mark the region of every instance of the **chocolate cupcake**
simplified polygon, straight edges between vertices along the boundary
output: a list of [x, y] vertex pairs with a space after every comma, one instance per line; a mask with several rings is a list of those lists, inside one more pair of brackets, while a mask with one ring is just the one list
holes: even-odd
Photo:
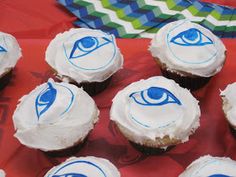
[[112, 163], [105, 159], [91, 156], [86, 156], [88, 157], [78, 157], [80, 158], [73, 157], [68, 159], [63, 163], [55, 167], [48, 171], [44, 177], [94, 177], [120, 177], [120, 174], [118, 170]]
[[149, 49], [156, 62], [157, 62], [161, 69], [162, 73], [165, 77], [173, 79], [183, 87], [193, 90], [196, 90], [202, 87], [209, 81], [211, 77], [218, 73], [222, 68], [224, 64], [226, 56], [226, 50], [224, 45], [222, 41], [209, 30], [205, 28], [198, 24], [192, 22], [188, 20], [180, 20], [168, 24], [159, 30], [153, 39], [152, 38], [151, 44]]
[[188, 90], [181, 87], [176, 83], [173, 80], [167, 79], [161, 76], [153, 77], [146, 80], [141, 80], [131, 84], [119, 92], [118, 93], [113, 100], [110, 114], [111, 120], [115, 122], [122, 134], [140, 150], [146, 153], [152, 153], [151, 151], [155, 152], [154, 150], [166, 149], [174, 145], [188, 141], [190, 135], [194, 133], [199, 126], [200, 109], [197, 101]]
[[115, 37], [112, 35], [103, 32], [99, 30], [96, 30], [81, 28], [77, 29], [72, 29], [63, 33], [58, 34], [50, 43], [47, 49], [46, 54], [46, 60], [48, 64], [52, 67], [56, 74], [59, 79], [63, 81], [68, 82], [75, 84], [80, 87], [83, 87], [85, 91], [89, 93], [90, 95], [94, 95], [102, 91], [106, 88], [110, 81], [112, 75], [122, 67], [123, 63], [123, 57], [119, 49], [116, 44]]
[[236, 82], [233, 83], [226, 86], [225, 90], [221, 91], [220, 95], [223, 101], [222, 106], [223, 111], [225, 115], [225, 117], [230, 126], [232, 132], [235, 136], [236, 138]]
[[99, 112], [93, 99], [85, 92], [80, 88], [68, 83], [57, 83], [50, 79], [49, 81], [37, 87], [27, 95], [22, 97], [13, 115], [13, 121], [16, 132], [14, 136], [23, 144], [31, 148], [38, 149], [48, 153], [50, 155], [60, 156], [73, 154], [76, 146], [82, 145], [89, 133], [93, 128], [98, 119]]
[[17, 62], [22, 55], [21, 53], [21, 49], [16, 39], [11, 35], [6, 33], [0, 32], [0, 89], [4, 88], [9, 82], [12, 75], [13, 68], [14, 68]]
[[231, 158], [221, 157], [213, 157], [209, 155], [207, 155], [202, 157], [201, 157], [190, 164], [186, 169], [179, 177], [232, 177], [236, 175], [236, 161], [229, 159]]

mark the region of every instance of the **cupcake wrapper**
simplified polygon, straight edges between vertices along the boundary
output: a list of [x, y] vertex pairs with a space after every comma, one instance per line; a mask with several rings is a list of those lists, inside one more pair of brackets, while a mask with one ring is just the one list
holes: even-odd
[[161, 148], [157, 148], [149, 147], [135, 143], [131, 141], [128, 142], [136, 149], [146, 155], [160, 155], [170, 150], [175, 147], [175, 145], [169, 146], [166, 148], [165, 149]]
[[79, 87], [82, 87], [84, 90], [85, 91], [91, 96], [93, 96], [101, 92], [106, 89], [109, 84], [110, 84], [112, 77], [112, 76], [110, 77], [104, 81], [102, 82], [84, 82], [79, 84], [75, 84]]
[[50, 151], [45, 152], [43, 151], [47, 156], [52, 157], [63, 157], [70, 156], [76, 154], [79, 150], [83, 148], [87, 141], [88, 137], [88, 135], [84, 140], [79, 142], [75, 145], [71, 147], [64, 149], [60, 150]]
[[194, 91], [203, 87], [208, 83], [211, 78], [212, 77], [194, 77], [184, 76], [180, 76], [179, 74], [168, 71], [165, 69], [161, 69], [161, 71], [163, 75], [164, 76], [170, 79], [172, 79], [176, 81], [180, 86], [191, 90], [192, 91]]
[[3, 74], [1, 75], [3, 76], [0, 76], [1, 77], [0, 80], [0, 90], [2, 90], [10, 81], [12, 77], [13, 69], [10, 69], [10, 70], [6, 72]]

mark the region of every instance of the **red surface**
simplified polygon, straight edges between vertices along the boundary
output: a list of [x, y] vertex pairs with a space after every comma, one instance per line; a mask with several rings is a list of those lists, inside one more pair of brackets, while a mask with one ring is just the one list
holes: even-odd
[[[221, 107], [221, 100], [219, 96], [219, 89], [224, 89], [227, 84], [236, 81], [236, 64], [235, 60], [236, 56], [236, 39], [231, 39], [223, 40], [228, 50], [226, 63], [222, 71], [212, 79], [206, 87], [194, 93], [199, 100], [202, 114], [201, 119], [201, 126], [187, 143], [181, 144], [169, 151], [161, 155], [147, 156], [135, 150], [116, 130], [113, 125], [109, 120], [109, 111], [112, 99], [118, 91], [134, 81], [147, 78], [151, 76], [160, 75], [160, 72], [152, 58], [147, 50], [150, 40], [144, 39], [118, 39], [118, 45], [124, 55], [125, 61], [124, 69], [120, 70], [113, 78], [111, 85], [102, 93], [94, 97], [95, 100], [101, 112], [100, 120], [91, 134], [85, 147], [75, 155], [79, 156], [92, 155], [106, 158], [113, 162], [119, 169], [123, 177], [177, 177], [185, 168], [192, 161], [202, 155], [209, 154], [217, 156], [229, 156], [236, 161], [236, 141], [231, 134], [225, 120]], [[8, 86], [4, 90], [0, 91], [0, 167], [6, 171], [8, 177], [35, 177], [42, 176], [48, 169], [64, 160], [66, 158], [51, 158], [39, 151], [27, 148], [19, 143], [17, 139], [13, 137], [14, 131], [12, 120], [12, 115], [16, 107], [17, 101], [21, 96], [26, 94], [40, 84], [46, 81], [52, 74], [44, 59], [45, 50], [52, 37], [57, 33], [71, 27], [70, 22], [73, 21], [73, 17], [63, 11], [51, 0], [44, 1], [12, 0], [11, 1], [3, 0], [0, 4], [0, 30], [13, 33], [17, 37], [23, 52], [23, 57], [18, 63], [15, 70], [13, 78]]]

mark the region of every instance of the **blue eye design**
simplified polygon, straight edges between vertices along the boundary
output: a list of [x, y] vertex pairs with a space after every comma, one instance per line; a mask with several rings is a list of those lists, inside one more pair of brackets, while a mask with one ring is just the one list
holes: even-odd
[[86, 161], [83, 160], [79, 161], [74, 161], [67, 164], [66, 164], [55, 171], [53, 175], [51, 176], [54, 177], [86, 177], [88, 176], [80, 173], [69, 173], [58, 175], [56, 175], [65, 169], [69, 166], [73, 166], [74, 165], [78, 171], [81, 167], [80, 164], [84, 164], [89, 166], [90, 168], [92, 167], [94, 171], [96, 170], [105, 177], [107, 177], [107, 176], [103, 170], [102, 168], [95, 164], [89, 161]]
[[185, 46], [204, 46], [206, 45], [213, 44], [213, 41], [207, 36], [202, 33], [202, 32], [195, 28], [190, 28], [192, 29], [189, 29], [180, 33], [171, 39], [170, 42], [171, 42], [178, 45]]
[[104, 37], [98, 38], [90, 36], [86, 36], [88, 37], [85, 37], [76, 41], [73, 46], [72, 50], [70, 54], [69, 59], [76, 59], [78, 58], [86, 55], [103, 46], [107, 44], [113, 42], [107, 38]]
[[7, 50], [1, 46], [0, 47], [0, 52], [7, 52]]
[[41, 115], [47, 111], [54, 102], [56, 98], [57, 90], [54, 88], [53, 87], [51, 83], [47, 83], [48, 87], [39, 94], [36, 99], [35, 103], [36, 111], [38, 118], [39, 119]]
[[51, 176], [53, 177], [87, 177], [87, 176], [82, 174], [76, 173], [66, 173], [68, 174], [56, 175]]
[[148, 106], [159, 106], [172, 103], [175, 104], [182, 105], [178, 98], [177, 98], [169, 91], [163, 88], [157, 87], [151, 87], [148, 89], [144, 90], [140, 92], [135, 92], [129, 95], [130, 98], [134, 99], [135, 102], [141, 105]]
[[215, 174], [207, 177], [233, 177], [231, 176], [221, 174]]

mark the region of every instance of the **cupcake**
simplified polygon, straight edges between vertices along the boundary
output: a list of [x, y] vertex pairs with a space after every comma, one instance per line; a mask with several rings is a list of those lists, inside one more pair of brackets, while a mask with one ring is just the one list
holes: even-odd
[[228, 122], [232, 130], [233, 134], [235, 134], [236, 136], [236, 82], [233, 83], [228, 85], [225, 89], [226, 90], [221, 91], [220, 96], [222, 97], [223, 103], [222, 105], [223, 111], [225, 115], [226, 119]]
[[231, 158], [219, 157], [213, 157], [209, 155], [207, 155], [202, 157], [201, 157], [190, 164], [187, 168], [179, 177], [232, 177], [236, 175], [236, 161], [229, 159]]
[[188, 90], [181, 87], [172, 80], [159, 76], [153, 77], [146, 80], [141, 80], [131, 84], [119, 92], [118, 93], [113, 100], [110, 114], [111, 120], [115, 122], [122, 134], [140, 150], [146, 153], [155, 153], [155, 150], [165, 149], [171, 146], [188, 141], [189, 137], [199, 126], [200, 109], [197, 101]]
[[108, 160], [101, 158], [90, 156], [86, 156], [88, 157], [78, 157], [80, 158], [73, 157], [68, 159], [63, 163], [55, 167], [48, 171], [44, 177], [67, 177], [71, 176], [82, 177], [120, 177], [120, 174], [116, 167], [110, 162]]
[[61, 80], [67, 82], [75, 84], [80, 87], [83, 87], [84, 90], [91, 95], [94, 95], [104, 90], [108, 85], [111, 79], [111, 76], [122, 67], [123, 63], [123, 57], [119, 49], [116, 44], [115, 37], [111, 35], [98, 30], [81, 28], [77, 29], [72, 29], [63, 33], [58, 34], [50, 43], [46, 51], [46, 61], [52, 68], [55, 72], [56, 76]]
[[6, 175], [4, 171], [0, 169], [0, 177], [5, 177]]
[[149, 50], [161, 69], [162, 73], [165, 77], [173, 79], [183, 87], [193, 90], [196, 90], [202, 87], [209, 81], [211, 77], [218, 73], [222, 68], [224, 64], [226, 55], [226, 50], [224, 45], [220, 39], [216, 36], [209, 30], [205, 28], [200, 25], [185, 19], [186, 20], [181, 20], [170, 23], [161, 28], [152, 40]]
[[17, 41], [12, 35], [6, 33], [0, 32], [0, 89], [4, 88], [9, 82], [12, 75], [13, 68], [14, 68], [19, 58], [22, 56], [21, 51], [21, 50]]
[[37, 87], [27, 95], [22, 97], [13, 115], [13, 121], [16, 132], [14, 136], [24, 145], [33, 148], [41, 150], [49, 154], [59, 156], [74, 153], [78, 146], [82, 145], [90, 131], [93, 129], [94, 125], [98, 120], [99, 111], [93, 99], [85, 92], [80, 88], [68, 83], [57, 83], [50, 79], [49, 81]]

